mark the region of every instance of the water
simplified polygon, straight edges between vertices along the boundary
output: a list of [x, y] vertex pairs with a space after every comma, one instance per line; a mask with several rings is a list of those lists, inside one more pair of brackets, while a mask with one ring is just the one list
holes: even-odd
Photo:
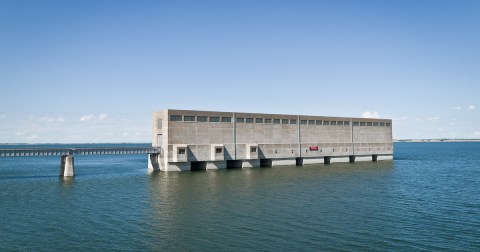
[[480, 143], [396, 143], [395, 148], [395, 160], [372, 163], [341, 164], [222, 170], [218, 171], [147, 174], [147, 155], [75, 156], [76, 177], [68, 179], [58, 178], [60, 157], [42, 157], [0, 158], [0, 250], [93, 251], [118, 250], [167, 251], [331, 251], [428, 251], [449, 250], [480, 251]]

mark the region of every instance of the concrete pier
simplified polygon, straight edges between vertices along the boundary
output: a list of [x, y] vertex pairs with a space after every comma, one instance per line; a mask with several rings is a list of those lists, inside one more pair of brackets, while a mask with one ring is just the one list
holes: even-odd
[[62, 155], [61, 157], [60, 172], [60, 176], [67, 177], [73, 177], [75, 173], [74, 172], [74, 158], [72, 154], [68, 154], [66, 155]]

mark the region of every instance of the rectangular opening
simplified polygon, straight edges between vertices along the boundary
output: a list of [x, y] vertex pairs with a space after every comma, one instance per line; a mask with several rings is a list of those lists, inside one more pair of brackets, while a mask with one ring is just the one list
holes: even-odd
[[197, 116], [197, 122], [208, 122], [208, 116]]
[[195, 116], [184, 116], [184, 121], [187, 122], [194, 122], [195, 120]]
[[290, 120], [286, 119], [282, 119], [282, 124], [288, 124], [288, 121]]
[[331, 121], [331, 124], [329, 125], [336, 126], [337, 122], [335, 121]]
[[349, 126], [350, 124], [350, 122], [348, 121], [344, 121], [344, 126]]
[[323, 125], [328, 125], [326, 126], [330, 125], [330, 121], [323, 121]]
[[246, 123], [253, 123], [254, 122], [254, 118], [246, 118]]
[[366, 122], [360, 122], [360, 126], [366, 126]]
[[257, 147], [253, 146], [250, 148], [250, 152], [252, 153], [256, 153], [257, 151]]
[[276, 124], [280, 124], [280, 119], [273, 119], [273, 123]]
[[272, 167], [272, 160], [270, 159], [260, 159], [260, 167]]
[[265, 121], [265, 123], [272, 123], [272, 119], [270, 118], [266, 118]]
[[204, 161], [194, 161], [196, 162], [191, 162], [191, 171], [202, 171], [206, 170], [206, 162]]
[[359, 126], [359, 122], [353, 122], [353, 126]]
[[330, 164], [331, 162], [331, 157], [326, 156], [325, 158], [324, 156], [324, 164]]
[[301, 157], [297, 157], [296, 160], [296, 165], [298, 166], [302, 166], [303, 164], [303, 158]]
[[322, 125], [322, 120], [316, 120], [316, 125]]
[[182, 121], [182, 116], [180, 115], [170, 115], [170, 121]]
[[244, 123], [244, 118], [242, 117], [237, 117], [236, 120], [237, 123]]
[[377, 162], [378, 158], [378, 155], [372, 155], [372, 160], [373, 162]]
[[221, 119], [222, 123], [230, 123], [231, 121], [231, 117], [222, 117]]
[[257, 123], [263, 123], [263, 118], [256, 118], [255, 121]]
[[372, 126], [373, 125], [372, 122], [367, 122], [367, 126]]
[[339, 126], [343, 126], [344, 124], [344, 122], [342, 121], [338, 121], [337, 125]]
[[355, 163], [355, 156], [351, 155], [350, 157], [349, 155], [349, 162], [351, 163]]
[[220, 147], [216, 147], [215, 149], [215, 153], [217, 154], [221, 154], [223, 150], [224, 149]]
[[178, 148], [178, 155], [185, 155], [186, 153], [186, 149], [184, 148]]
[[306, 120], [302, 120], [301, 119], [300, 124], [305, 125], [306, 125], [308, 121]]
[[226, 163], [227, 167], [225, 168], [242, 168], [242, 160], [227, 160], [227, 165]]
[[210, 122], [220, 122], [220, 117], [212, 116], [210, 118]]
[[290, 124], [297, 124], [297, 120], [295, 119], [290, 119]]

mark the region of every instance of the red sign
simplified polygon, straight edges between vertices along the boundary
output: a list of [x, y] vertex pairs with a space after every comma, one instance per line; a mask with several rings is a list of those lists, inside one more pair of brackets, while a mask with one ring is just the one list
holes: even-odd
[[318, 151], [318, 146], [310, 146], [309, 149], [311, 151]]

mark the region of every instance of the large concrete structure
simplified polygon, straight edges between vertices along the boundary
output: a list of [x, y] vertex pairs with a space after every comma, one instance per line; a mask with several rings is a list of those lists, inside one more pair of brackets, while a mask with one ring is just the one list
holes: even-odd
[[390, 119], [376, 119], [270, 114], [176, 110], [169, 109], [153, 113], [152, 146], [161, 148], [160, 154], [150, 154], [149, 163], [149, 170], [175, 171], [268, 166], [285, 165], [296, 165], [320, 163], [391, 160], [393, 156], [392, 125]]

